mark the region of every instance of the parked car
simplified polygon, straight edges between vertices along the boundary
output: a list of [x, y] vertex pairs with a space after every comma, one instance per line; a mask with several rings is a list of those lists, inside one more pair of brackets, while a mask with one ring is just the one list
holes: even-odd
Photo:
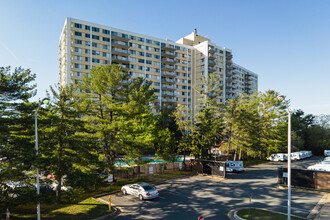
[[226, 171], [229, 172], [240, 172], [244, 171], [243, 161], [226, 161]]
[[159, 196], [159, 192], [158, 191], [155, 187], [143, 182], [141, 183], [132, 184], [124, 185], [121, 189], [121, 190], [123, 194], [124, 195], [128, 194], [133, 195], [137, 197], [141, 200], [146, 199], [151, 199], [156, 198]]

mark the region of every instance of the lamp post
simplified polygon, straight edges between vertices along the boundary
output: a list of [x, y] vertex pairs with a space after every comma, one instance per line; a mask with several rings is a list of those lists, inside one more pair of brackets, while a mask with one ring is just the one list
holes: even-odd
[[285, 104], [287, 109], [288, 115], [288, 170], [287, 168], [288, 175], [287, 179], [288, 191], [288, 202], [287, 219], [290, 220], [291, 220], [291, 114], [290, 109], [284, 96], [282, 95], [280, 95], [276, 98], [281, 101], [285, 100]]
[[[49, 99], [47, 98], [45, 98], [40, 101], [39, 102], [38, 106], [34, 113], [35, 119], [35, 142], [36, 156], [38, 156], [38, 140], [37, 123], [37, 114], [39, 109], [42, 104], [47, 104], [49, 103]], [[37, 166], [36, 171], [36, 180], [37, 196], [38, 196], [40, 192], [39, 181], [39, 171]], [[40, 220], [40, 203], [38, 199], [37, 210], [37, 219]]]

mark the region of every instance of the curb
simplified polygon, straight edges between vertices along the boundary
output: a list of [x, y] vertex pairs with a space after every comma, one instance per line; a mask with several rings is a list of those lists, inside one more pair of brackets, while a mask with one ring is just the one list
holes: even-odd
[[[110, 213], [100, 217], [93, 219], [94, 220], [100, 220], [111, 219], [115, 217], [120, 214], [121, 211], [118, 208], [114, 207], [115, 211], [114, 209], [114, 212]], [[94, 199], [103, 203], [106, 204], [108, 204], [103, 201], [103, 200], [96, 198], [93, 197], [93, 199]]]
[[321, 210], [325, 204], [326, 204], [329, 199], [330, 201], [330, 194], [325, 194], [315, 206], [311, 211], [307, 217], [308, 220], [317, 219], [315, 218], [319, 216]]
[[[275, 211], [272, 211], [264, 208], [252, 207], [243, 207], [241, 208], [237, 208], [239, 209], [231, 210], [232, 211], [228, 212], [227, 217], [232, 220], [247, 220], [243, 218], [242, 218], [237, 215], [237, 212], [243, 209], [247, 209], [249, 208], [254, 209], [258, 209], [267, 211], [280, 214], [285, 215], [287, 215], [287, 213], [283, 213]], [[291, 214], [292, 217], [302, 218], [301, 217], [294, 215]]]

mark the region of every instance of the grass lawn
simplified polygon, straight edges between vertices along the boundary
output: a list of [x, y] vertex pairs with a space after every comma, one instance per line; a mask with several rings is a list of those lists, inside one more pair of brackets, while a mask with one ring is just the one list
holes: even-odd
[[243, 161], [244, 165], [244, 167], [252, 166], [258, 164], [264, 163], [268, 162], [265, 160], [255, 159], [251, 159], [249, 160]]
[[[88, 198], [75, 204], [53, 204], [51, 205], [41, 204], [41, 219], [61, 220], [59, 219], [68, 220], [92, 219], [108, 214], [108, 206], [92, 198]], [[26, 205], [21, 205], [10, 211], [11, 211], [10, 219], [24, 219], [29, 220], [36, 219], [36, 209], [35, 205], [25, 204]]]
[[[69, 204], [47, 204], [41, 203], [41, 219], [62, 220], [76, 220], [91, 219], [99, 217], [108, 214], [108, 205], [102, 203], [92, 198], [93, 196], [104, 193], [108, 193], [110, 188], [108, 184], [108, 186], [100, 187], [95, 191], [91, 192], [77, 193], [75, 196], [76, 202]], [[158, 175], [153, 175], [126, 180], [127, 179], [119, 180], [112, 184], [111, 188], [111, 192], [113, 192], [121, 189], [122, 186], [126, 184], [140, 182], [147, 182], [149, 183], [173, 178], [192, 174], [191, 172], [181, 171], [175, 171], [175, 172]], [[10, 219], [13, 220], [21, 219], [26, 220], [35, 220], [37, 211], [36, 204], [22, 204], [18, 206], [9, 209], [10, 213]], [[4, 219], [5, 215], [5, 209], [0, 209], [0, 219]]]
[[[238, 216], [245, 219], [252, 220], [287, 220], [287, 215], [276, 213], [273, 212], [260, 209], [251, 209], [250, 216], [249, 215], [249, 209], [242, 209], [237, 212], [237, 214]], [[293, 217], [290, 219], [297, 220], [301, 220], [304, 218], [299, 218]]]

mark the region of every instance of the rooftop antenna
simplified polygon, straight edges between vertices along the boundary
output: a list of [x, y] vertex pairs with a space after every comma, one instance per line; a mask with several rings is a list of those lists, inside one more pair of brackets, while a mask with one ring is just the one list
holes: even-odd
[[195, 27], [194, 32], [197, 36], [197, 29]]

